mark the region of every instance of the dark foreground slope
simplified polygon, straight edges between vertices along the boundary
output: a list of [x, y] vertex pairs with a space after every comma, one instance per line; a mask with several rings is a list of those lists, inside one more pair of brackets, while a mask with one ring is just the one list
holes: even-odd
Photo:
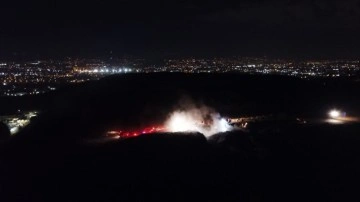
[[[242, 199], [244, 185], [248, 186], [247, 177], [249, 170], [245, 159], [241, 157], [243, 165], [237, 166], [229, 159], [228, 152], [212, 148], [201, 134], [161, 134], [150, 136], [145, 136], [112, 143], [93, 145], [74, 145], [65, 147], [56, 143], [46, 146], [28, 148], [26, 153], [16, 152], [2, 159], [1, 187], [1, 196], [7, 200], [12, 199], [16, 201], [22, 200], [41, 201], [126, 201], [131, 200], [144, 201], [179, 201], [195, 199], [205, 200], [228, 199], [227, 192], [231, 191], [231, 197]], [[236, 161], [240, 160], [234, 156]]]
[[238, 131], [215, 135], [207, 142], [201, 134], [161, 134], [134, 138], [100, 144], [72, 144], [54, 141], [43, 144], [24, 145], [20, 148], [16, 146], [2, 150], [1, 160], [0, 187], [2, 201], [200, 201], [345, 201], [357, 201], [358, 197], [359, 166], [360, 125], [353, 125], [345, 127], [338, 126], [314, 125], [312, 126], [292, 126], [277, 132], [257, 133], [250, 133]]

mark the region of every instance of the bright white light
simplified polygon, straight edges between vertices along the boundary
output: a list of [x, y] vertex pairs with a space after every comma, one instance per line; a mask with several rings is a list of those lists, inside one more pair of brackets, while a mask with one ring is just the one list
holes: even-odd
[[336, 119], [334, 118], [339, 118], [340, 116], [340, 112], [337, 110], [331, 110], [329, 113], [329, 115], [330, 117]]
[[168, 122], [167, 128], [172, 132], [179, 132], [194, 131], [198, 131], [198, 128], [196, 127], [194, 118], [190, 116], [183, 112], [178, 112], [180, 113], [174, 113], [170, 118]]
[[218, 131], [221, 132], [225, 132], [231, 130], [231, 127], [227, 121], [223, 118], [218, 122]]
[[217, 113], [211, 112], [205, 109], [193, 109], [186, 111], [177, 111], [173, 112], [165, 124], [165, 128], [170, 132], [199, 132], [203, 134], [207, 137], [218, 133], [232, 130], [232, 128], [226, 120], [220, 117]]
[[19, 130], [19, 128], [17, 126], [10, 129], [11, 134], [14, 134], [18, 132]]

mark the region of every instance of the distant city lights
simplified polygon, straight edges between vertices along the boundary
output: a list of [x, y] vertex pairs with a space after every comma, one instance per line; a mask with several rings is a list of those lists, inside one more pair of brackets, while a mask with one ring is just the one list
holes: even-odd
[[7, 116], [0, 116], [0, 121], [4, 122], [9, 128], [11, 135], [13, 135], [19, 132], [23, 128], [27, 126], [31, 121], [31, 118], [38, 116], [38, 112], [37, 111], [33, 111], [21, 113], [21, 111], [18, 111], [18, 114]]
[[[130, 68], [108, 68], [104, 67], [104, 68], [97, 69], [99, 68], [93, 69], [75, 69], [75, 73], [76, 72], [83, 74], [108, 74], [125, 73], [132, 72], [134, 71]], [[138, 72], [137, 70], [136, 72]]]
[[191, 58], [179, 59], [165, 59], [161, 62], [157, 64], [151, 64], [143, 59], [122, 59], [112, 60], [110, 63], [100, 59], [78, 59], [66, 58], [62, 60], [37, 60], [25, 62], [7, 61], [0, 61], [0, 96], [16, 96], [35, 95], [44, 93], [55, 90], [62, 84], [79, 83], [100, 79], [109, 75], [117, 74], [140, 73], [156, 73], [160, 72], [179, 73], [220, 73], [237, 72], [249, 74], [262, 74], [291, 76], [304, 79], [319, 78], [330, 78], [360, 76], [360, 61], [356, 60], [336, 60], [306, 61], [297, 61], [262, 58], [238, 57], [231, 57], [229, 58], [195, 59]]

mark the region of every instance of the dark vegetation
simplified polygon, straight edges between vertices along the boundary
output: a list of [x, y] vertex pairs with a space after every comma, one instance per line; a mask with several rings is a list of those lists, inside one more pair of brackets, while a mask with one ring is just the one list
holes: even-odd
[[[357, 201], [360, 176], [360, 128], [359, 124], [335, 125], [320, 124], [306, 125], [272, 123], [272, 127], [257, 125], [256, 130], [246, 131], [235, 131], [213, 136], [208, 141], [200, 134], [159, 134], [97, 144], [89, 144], [84, 140], [101, 135], [107, 128], [115, 127], [124, 128], [134, 128], [160, 123], [177, 104], [180, 98], [185, 95], [214, 108], [222, 114], [237, 116], [245, 114], [285, 114], [289, 116], [319, 116], [334, 106], [340, 106], [354, 114], [359, 111], [357, 104], [359, 100], [357, 90], [360, 84], [347, 81], [308, 81], [285, 77], [246, 76], [233, 74], [213, 75], [157, 74], [153, 75], [131, 75], [110, 77], [99, 81], [64, 88], [51, 94], [35, 97], [22, 98], [42, 110], [42, 115], [20, 133], [0, 146], [0, 201], [184, 201]], [[22, 106], [22, 100], [12, 101], [8, 97], [0, 102], [9, 105], [8, 110]]]
[[0, 141], [7, 141], [10, 137], [11, 133], [10, 135], [10, 131], [8, 127], [5, 123], [0, 122]]

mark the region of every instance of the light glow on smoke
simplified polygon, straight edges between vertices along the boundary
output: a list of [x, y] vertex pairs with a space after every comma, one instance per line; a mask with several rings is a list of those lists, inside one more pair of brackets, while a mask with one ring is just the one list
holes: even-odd
[[187, 114], [183, 112], [179, 112], [177, 113], [173, 113], [169, 120], [167, 121], [166, 128], [171, 132], [180, 132], [193, 131], [197, 131], [199, 130], [197, 125], [195, 123], [195, 119]]
[[206, 107], [197, 108], [186, 110], [182, 110], [171, 113], [168, 119], [165, 123], [165, 127], [168, 132], [199, 132], [203, 134], [208, 137], [217, 133], [224, 132], [232, 130], [232, 126], [223, 118], [221, 118], [219, 114], [214, 112], [210, 109]]
[[219, 133], [233, 130], [233, 128], [226, 119], [222, 118], [219, 114], [211, 108], [207, 107], [202, 104], [198, 105], [190, 100], [186, 102], [181, 105], [177, 107], [175, 111], [171, 113], [163, 124], [157, 125], [140, 130], [124, 131], [108, 131], [106, 134], [107, 137], [111, 137], [115, 139], [119, 139], [128, 138], [134, 137], [142, 135], [149, 135], [160, 132], [174, 133], [179, 132], [197, 132], [202, 133], [205, 137], [209, 137], [215, 134]]

